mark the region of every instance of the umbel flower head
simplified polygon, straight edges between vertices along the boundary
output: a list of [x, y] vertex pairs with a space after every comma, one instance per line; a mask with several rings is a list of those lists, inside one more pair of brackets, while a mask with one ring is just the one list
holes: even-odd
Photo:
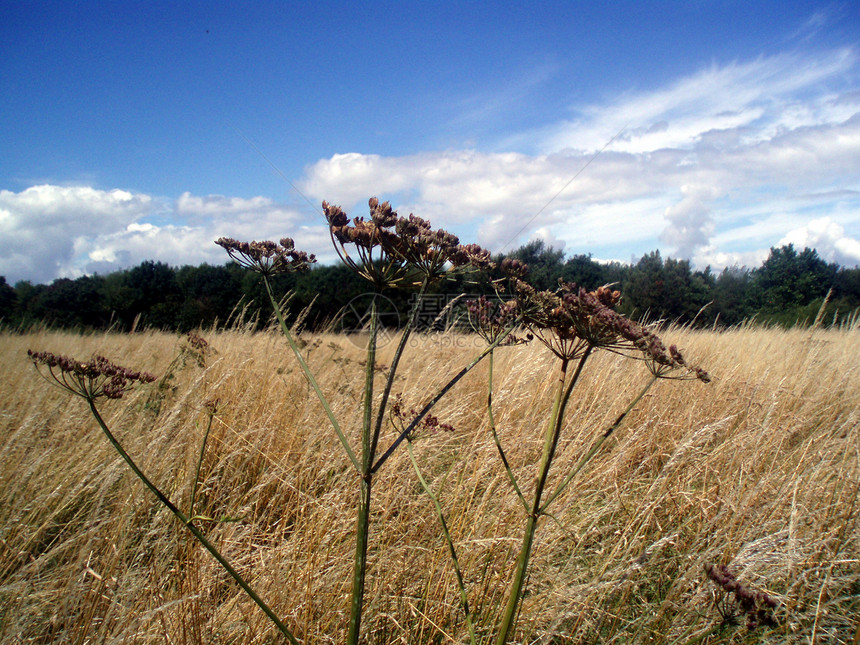
[[[466, 308], [470, 325], [475, 332], [489, 344], [493, 344], [517, 320], [518, 312], [517, 302], [513, 300], [504, 302], [500, 300], [492, 301], [481, 295], [477, 300], [470, 300], [466, 302]], [[509, 334], [507, 338], [500, 344], [505, 345], [512, 345], [528, 342], [532, 338], [531, 334], [524, 338]]]
[[149, 373], [135, 371], [115, 365], [105, 358], [97, 355], [87, 362], [79, 361], [68, 357], [47, 352], [35, 352], [29, 349], [27, 354], [37, 368], [46, 367], [51, 379], [64, 389], [91, 402], [98, 398], [119, 399], [137, 383], [149, 383], [154, 381], [155, 377]]
[[306, 271], [316, 260], [315, 256], [295, 249], [294, 242], [291, 238], [282, 238], [279, 245], [271, 241], [263, 241], [241, 242], [231, 238], [221, 237], [215, 243], [225, 249], [233, 260], [243, 266], [266, 276], [282, 273]]
[[629, 319], [615, 310], [621, 296], [620, 292], [605, 285], [591, 292], [570, 282], [560, 281], [558, 291], [538, 291], [520, 279], [514, 279], [518, 303], [524, 315], [524, 323], [534, 335], [558, 356], [569, 360], [579, 357], [588, 348], [600, 348], [644, 360], [654, 375], [666, 378], [697, 378], [707, 383], [711, 377], [702, 369], [688, 364], [677, 347], [671, 346], [668, 351], [658, 336], [648, 328]]
[[486, 269], [492, 266], [489, 252], [476, 245], [460, 245], [458, 237], [441, 229], [433, 229], [428, 221], [411, 214], [407, 217], [399, 217], [388, 202], [381, 202], [374, 197], [369, 200], [370, 218], [357, 217], [350, 219], [340, 207], [323, 202], [322, 206], [328, 222], [334, 247], [342, 261], [351, 269], [378, 287], [410, 286], [425, 280], [434, 281], [457, 269], [466, 268]]

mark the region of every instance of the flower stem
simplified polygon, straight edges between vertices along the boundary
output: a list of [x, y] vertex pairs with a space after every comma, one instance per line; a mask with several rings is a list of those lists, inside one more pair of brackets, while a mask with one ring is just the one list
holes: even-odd
[[393, 453], [400, 444], [418, 425], [426, 415], [450, 389], [482, 360], [490, 354], [494, 348], [504, 341], [507, 337], [520, 322], [519, 318], [504, 330], [494, 342], [481, 352], [470, 364], [463, 368], [453, 377], [449, 381], [419, 413], [392, 443], [373, 465], [371, 472], [375, 474]]
[[193, 483], [188, 515], [193, 518], [195, 516], [194, 509], [196, 498], [196, 494], [199, 482], [200, 473], [205, 453], [208, 437], [210, 433], [214, 416], [211, 412], [208, 416], [208, 421], [206, 430], [203, 439], [197, 464]]
[[239, 574], [219, 551], [179, 508], [172, 503], [161, 490], [150, 481], [135, 463], [109, 429], [98, 411], [92, 399], [87, 399], [93, 416], [110, 442], [134, 473], [162, 504], [170, 510], [188, 529], [203, 546], [218, 562], [270, 619], [284, 636], [292, 645], [296, 645], [300, 643], [269, 606], [264, 602], [243, 577]]
[[375, 370], [375, 361], [378, 327], [378, 310], [376, 298], [371, 302], [370, 321], [370, 333], [367, 350], [365, 370], [365, 387], [363, 407], [362, 436], [362, 450], [360, 494], [356, 527], [356, 547], [355, 551], [349, 629], [347, 639], [348, 645], [356, 645], [359, 641], [366, 573], [372, 482], [373, 474], [371, 470], [373, 455], [372, 427], [373, 423], [373, 390]]
[[534, 537], [541, 511], [541, 500], [558, 443], [566, 405], [592, 349], [589, 345], [580, 358], [573, 376], [567, 381], [567, 371], [569, 359], [563, 357], [559, 373], [558, 383], [551, 414], [544, 438], [544, 443], [531, 510], [528, 517], [507, 604], [503, 614], [495, 645], [505, 645], [514, 627], [525, 583]]
[[379, 405], [378, 411], [371, 444], [371, 454], [375, 455], [391, 389], [395, 378], [397, 368], [409, 337], [416, 323], [422, 299], [429, 285], [429, 277], [425, 277], [418, 293], [407, 323], [401, 334], [401, 336], [390, 366], [388, 375]]
[[490, 351], [489, 358], [488, 391], [487, 404], [489, 423], [493, 438], [509, 480], [522, 503], [526, 513], [529, 513], [529, 506], [520, 488], [507, 459], [499, 438], [494, 420], [492, 404], [493, 404], [493, 381], [494, 353]]
[[590, 450], [582, 458], [575, 468], [569, 473], [543, 505], [540, 510], [543, 514], [549, 506], [562, 492], [598, 451], [603, 444], [623, 422], [632, 410], [644, 396], [659, 377], [654, 375], [620, 415], [616, 419], [613, 424], [606, 429], [596, 441]]

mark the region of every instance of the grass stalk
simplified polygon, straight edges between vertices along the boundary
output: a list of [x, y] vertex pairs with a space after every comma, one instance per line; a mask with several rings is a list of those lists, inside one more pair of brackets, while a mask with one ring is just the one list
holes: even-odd
[[440, 523], [455, 573], [460, 595], [461, 605], [463, 609], [471, 645], [476, 645], [477, 642], [466, 590], [456, 550], [447, 525], [443, 510], [436, 496], [422, 474], [414, 453], [411, 439], [407, 439], [407, 449], [417, 477], [422, 487], [431, 500]]

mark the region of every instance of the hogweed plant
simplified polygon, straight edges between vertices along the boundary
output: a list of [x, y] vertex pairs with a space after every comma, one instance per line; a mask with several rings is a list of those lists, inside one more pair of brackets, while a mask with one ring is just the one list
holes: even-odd
[[[441, 229], [433, 229], [429, 222], [413, 215], [401, 218], [388, 204], [372, 197], [369, 201], [369, 218], [357, 217], [350, 219], [340, 207], [323, 202], [322, 207], [328, 223], [332, 242], [341, 262], [368, 282], [375, 295], [389, 289], [417, 289], [417, 296], [394, 353], [379, 400], [375, 403], [376, 354], [380, 322], [376, 297], [371, 301], [366, 356], [364, 363], [364, 389], [361, 408], [360, 443], [354, 447], [350, 442], [291, 334], [278, 301], [272, 290], [270, 277], [277, 273], [307, 269], [315, 258], [294, 250], [292, 239], [284, 238], [280, 245], [270, 242], [240, 242], [230, 238], [221, 238], [216, 243], [224, 248], [235, 261], [260, 274], [280, 327], [302, 370], [320, 402], [357, 476], [359, 492], [355, 534], [355, 549], [347, 644], [354, 645], [360, 640], [366, 578], [374, 476], [403, 442], [420, 424], [425, 423], [429, 412], [454, 385], [504, 340], [504, 334], [451, 378], [399, 433], [383, 452], [379, 444], [397, 370], [411, 334], [415, 327], [422, 300], [432, 284], [457, 272], [470, 271], [485, 271], [493, 267], [489, 252], [476, 245], [461, 245], [457, 237]], [[506, 331], [511, 332], [516, 323], [512, 323]]]
[[[109, 442], [137, 477], [155, 496], [189, 531], [273, 622], [290, 643], [298, 645], [298, 641], [287, 627], [198, 527], [194, 520], [206, 519], [194, 515], [194, 501], [200, 464], [197, 469], [190, 506], [186, 515], [165, 493], [146, 476], [105, 422], [98, 408], [99, 399], [120, 399], [137, 384], [153, 383], [157, 378], [149, 373], [136, 371], [116, 365], [104, 357], [96, 356], [86, 362], [48, 352], [35, 352], [28, 349], [28, 355], [41, 375], [47, 380], [87, 402], [92, 415]], [[207, 404], [210, 421], [215, 412], [215, 402]], [[205, 442], [205, 438], [199, 459], [202, 463]]]

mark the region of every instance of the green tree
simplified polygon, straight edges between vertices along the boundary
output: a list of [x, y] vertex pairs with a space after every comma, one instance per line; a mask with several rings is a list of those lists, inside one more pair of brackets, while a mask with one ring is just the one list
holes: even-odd
[[511, 253], [508, 257], [525, 262], [529, 267], [528, 281], [539, 290], [552, 289], [558, 286], [558, 278], [562, 276], [564, 253], [559, 250], [546, 246], [543, 240], [538, 239], [528, 243]]
[[769, 256], [755, 275], [756, 288], [760, 291], [763, 312], [784, 314], [793, 310], [810, 304], [813, 300], [824, 297], [830, 287], [834, 284], [839, 265], [825, 263], [814, 249], [805, 248], [799, 254], [791, 244], [779, 248], [771, 248]]
[[200, 327], [207, 327], [226, 322], [241, 299], [241, 275], [232, 268], [236, 264], [232, 262], [230, 266], [213, 266], [206, 264], [198, 266], [184, 266], [176, 271], [176, 281], [181, 300], [180, 310], [177, 316], [176, 323], [180, 331], [187, 331]]
[[12, 322], [15, 311], [15, 307], [17, 300], [17, 294], [14, 288], [7, 284], [5, 276], [0, 276], [0, 321], [7, 323]]
[[642, 316], [675, 320], [684, 323], [695, 321], [708, 322], [715, 313], [709, 311], [705, 318], [697, 317], [699, 313], [711, 300], [714, 280], [709, 268], [704, 271], [693, 272], [688, 260], [663, 259], [657, 250], [643, 256], [631, 270], [623, 284], [622, 292], [626, 301], [626, 306]]
[[742, 322], [756, 313], [759, 305], [754, 296], [752, 273], [744, 267], [733, 266], [725, 268], [716, 279], [713, 293], [715, 314], [719, 315], [719, 324], [724, 325], [734, 325]]

